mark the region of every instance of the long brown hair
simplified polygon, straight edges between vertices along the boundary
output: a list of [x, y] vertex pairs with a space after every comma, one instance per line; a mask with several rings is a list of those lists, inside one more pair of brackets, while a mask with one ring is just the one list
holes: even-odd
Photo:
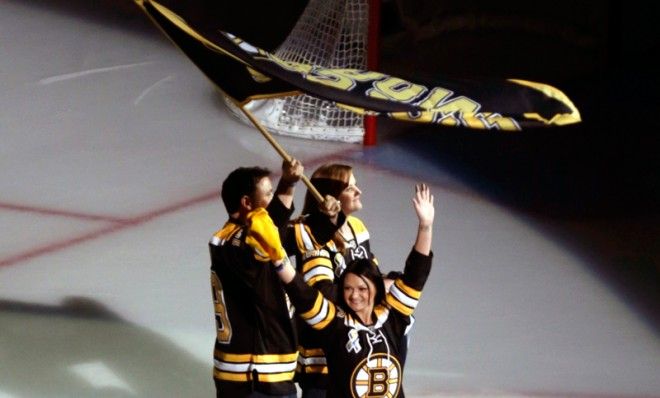
[[[311, 181], [322, 196], [329, 195], [337, 198], [348, 185], [352, 171], [352, 167], [345, 164], [336, 164], [332, 163], [322, 165], [315, 170], [311, 177]], [[318, 212], [318, 203], [312, 194], [308, 190], [305, 196], [304, 204], [302, 214], [308, 214]]]
[[[344, 164], [329, 163], [318, 167], [314, 172], [310, 180], [322, 196], [330, 195], [337, 198], [348, 185], [351, 176], [353, 172], [351, 166]], [[317, 201], [308, 189], [306, 194], [301, 218], [310, 214], [319, 212], [319, 205]], [[338, 230], [333, 238], [338, 250], [343, 251], [345, 248], [345, 242]], [[323, 244], [326, 242], [318, 242]]]

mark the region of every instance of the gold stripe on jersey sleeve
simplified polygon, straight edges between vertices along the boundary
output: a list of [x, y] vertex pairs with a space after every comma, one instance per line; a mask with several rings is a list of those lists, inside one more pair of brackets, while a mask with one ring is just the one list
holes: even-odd
[[300, 346], [298, 346], [298, 350], [300, 354], [304, 357], [321, 356], [325, 356], [323, 349], [319, 348], [307, 348]]
[[317, 330], [323, 329], [335, 318], [336, 308], [333, 303], [325, 299], [321, 293], [317, 291], [316, 294], [316, 300], [310, 310], [300, 314], [301, 317], [313, 328]]
[[323, 329], [335, 318], [335, 314], [336, 310], [334, 305], [331, 301], [327, 301], [328, 305], [328, 309], [327, 314], [324, 320], [321, 321], [314, 325], [313, 326], [314, 329], [319, 330]]
[[418, 300], [421, 296], [421, 291], [408, 286], [400, 279], [395, 280], [395, 284], [402, 292], [411, 297]]
[[398, 300], [393, 296], [393, 295], [389, 294], [386, 297], [386, 303], [401, 313], [408, 316], [413, 314], [414, 310], [414, 309], [407, 306], [402, 303]]
[[328, 367], [324, 365], [308, 365], [304, 367], [304, 373], [324, 374], [328, 374]]
[[303, 264], [303, 273], [307, 273], [308, 272], [313, 268], [317, 267], [318, 266], [322, 266], [328, 268], [332, 271], [332, 264], [329, 258], [325, 257], [317, 257], [308, 261]]
[[313, 277], [308, 280], [307, 279], [307, 284], [311, 286], [313, 286], [317, 283], [321, 281], [328, 280], [326, 281], [330, 281], [334, 280], [326, 275], [321, 274]]
[[299, 345], [298, 349], [300, 354], [298, 360], [297, 372], [302, 373], [327, 374], [328, 372], [324, 351], [320, 348], [305, 348]]
[[307, 320], [312, 318], [318, 314], [322, 307], [323, 303], [323, 297], [321, 293], [317, 293], [316, 301], [311, 309], [299, 315], [304, 319]]

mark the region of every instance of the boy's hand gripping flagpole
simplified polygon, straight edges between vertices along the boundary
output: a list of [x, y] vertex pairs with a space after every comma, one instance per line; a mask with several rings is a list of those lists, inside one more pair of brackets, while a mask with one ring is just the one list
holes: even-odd
[[[272, 146], [285, 161], [290, 162], [292, 158], [281, 146], [272, 136], [261, 124], [254, 116], [254, 115], [242, 106], [238, 104], [237, 105], [252, 123], [261, 133]], [[308, 189], [319, 203], [324, 203], [324, 198], [313, 185], [309, 179], [303, 174], [301, 177], [301, 179]]]

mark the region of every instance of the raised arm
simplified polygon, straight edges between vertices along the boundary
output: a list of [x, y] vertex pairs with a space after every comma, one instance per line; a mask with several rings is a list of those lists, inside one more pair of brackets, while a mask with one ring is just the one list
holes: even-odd
[[282, 246], [277, 228], [268, 214], [264, 209], [259, 209], [250, 214], [248, 235], [245, 242], [255, 249], [255, 257], [260, 261], [271, 264], [284, 284], [284, 288], [302, 318], [312, 327], [319, 330], [326, 328], [330, 322], [335, 319], [336, 309], [333, 303], [323, 297], [319, 291], [307, 285], [302, 278], [298, 275], [289, 261], [286, 253]]
[[430, 191], [429, 187], [425, 184], [420, 184], [415, 186], [415, 194], [412, 200], [415, 211], [419, 221], [416, 239], [414, 246], [415, 250], [421, 254], [425, 255], [429, 255], [431, 251], [432, 235], [432, 230], [434, 218], [434, 206], [433, 202], [434, 198]]
[[433, 254], [431, 250], [432, 228], [434, 217], [433, 195], [431, 195], [429, 188], [426, 184], [420, 184], [415, 187], [415, 193], [412, 201], [419, 223], [415, 243], [406, 261], [403, 274], [396, 279], [390, 288], [385, 299], [386, 303], [397, 312], [407, 317], [414, 312], [431, 269]]
[[304, 169], [303, 165], [296, 159], [292, 159], [291, 162], [283, 161], [282, 166], [282, 175], [278, 183], [275, 193], [284, 206], [290, 209], [293, 203], [295, 185], [303, 175]]
[[281, 235], [284, 236], [286, 232], [286, 227], [293, 213], [294, 209], [293, 201], [294, 195], [295, 185], [300, 179], [303, 174], [304, 169], [301, 163], [293, 158], [291, 162], [283, 161], [282, 166], [282, 175], [275, 191], [275, 197], [271, 201], [267, 208], [270, 216], [275, 224], [280, 230]]

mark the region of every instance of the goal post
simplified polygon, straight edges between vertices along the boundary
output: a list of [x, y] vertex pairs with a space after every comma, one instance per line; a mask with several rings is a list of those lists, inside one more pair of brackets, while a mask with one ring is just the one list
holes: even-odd
[[[378, 70], [380, 55], [380, 13], [381, 0], [368, 0], [368, 8], [369, 6], [368, 19], [367, 46], [367, 68], [370, 70]], [[368, 146], [376, 145], [377, 141], [377, 118], [373, 115], [365, 115], [363, 123], [364, 132], [363, 145]]]
[[[378, 52], [380, 0], [310, 0], [291, 32], [280, 46], [274, 51], [275, 55], [284, 60], [322, 66], [331, 68], [376, 69], [378, 65]], [[270, 132], [282, 135], [313, 139], [349, 142], [372, 145], [376, 144], [376, 116], [363, 116], [338, 107], [332, 102], [303, 94], [299, 95], [253, 100], [244, 105]], [[249, 124], [243, 113], [227, 98], [225, 102], [235, 116]]]

